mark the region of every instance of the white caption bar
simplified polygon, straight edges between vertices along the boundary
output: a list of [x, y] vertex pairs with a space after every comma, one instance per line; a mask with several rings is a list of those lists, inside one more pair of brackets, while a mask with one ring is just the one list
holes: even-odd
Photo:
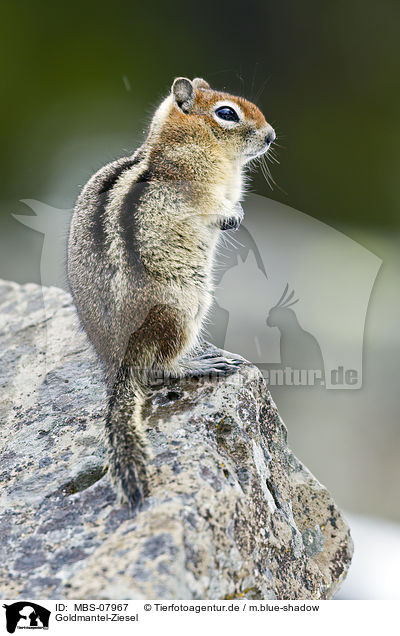
[[263, 634], [272, 629], [294, 629], [296, 634], [315, 636], [343, 633], [361, 633], [365, 635], [387, 632], [384, 627], [397, 624], [400, 605], [399, 601], [254, 601], [250, 600], [212, 601], [167, 601], [153, 600], [145, 601], [61, 600], [57, 601], [41, 600], [4, 600], [0, 614], [0, 633], [21, 636], [29, 636], [35, 631], [35, 636], [57, 634], [91, 635], [128, 634], [149, 635], [161, 633], [186, 636], [194, 630], [206, 631], [211, 635], [220, 633], [219, 630], [228, 629], [230, 636], [238, 635], [242, 636], [251, 629], [261, 629]]

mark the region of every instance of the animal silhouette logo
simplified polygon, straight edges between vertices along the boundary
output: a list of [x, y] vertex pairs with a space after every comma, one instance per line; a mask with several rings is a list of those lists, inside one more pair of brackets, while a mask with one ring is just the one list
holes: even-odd
[[[215, 291], [217, 311], [212, 312], [210, 321], [218, 324], [222, 310], [225, 314], [224, 323], [225, 343], [219, 339], [215, 344], [229, 350], [237, 351], [245, 358], [258, 365], [268, 380], [268, 371], [298, 370], [302, 377], [283, 379], [283, 385], [323, 385], [328, 389], [356, 389], [362, 387], [362, 368], [365, 324], [374, 283], [382, 262], [379, 258], [351, 238], [314, 218], [275, 201], [252, 194], [246, 198], [245, 224], [234, 237], [235, 242], [245, 245], [235, 265], [231, 263], [229, 268], [222, 266], [223, 271]], [[246, 236], [251, 236], [257, 248], [250, 246]], [[265, 274], [261, 275], [260, 260]], [[294, 297], [293, 288], [299, 297]]]
[[[252, 247], [247, 253], [243, 251], [237, 255], [237, 263], [226, 268], [214, 295], [214, 305], [208, 324], [206, 338], [211, 336], [213, 344], [230, 351], [235, 350], [240, 342], [241, 349], [240, 353], [256, 364], [266, 361], [271, 353], [272, 342], [268, 340], [269, 334], [265, 324], [265, 305], [268, 294], [268, 280], [264, 269], [260, 267], [257, 261], [257, 255]], [[238, 300], [243, 311], [238, 311]], [[259, 292], [265, 288], [265, 293]]]
[[22, 629], [48, 629], [50, 616], [51, 612], [47, 609], [37, 604], [30, 601], [20, 601], [9, 605], [5, 604], [3, 606], [6, 611], [6, 628], [8, 633], [13, 634], [17, 628]]
[[277, 303], [270, 309], [266, 321], [268, 327], [278, 329], [280, 333], [280, 351], [281, 365], [292, 369], [303, 370], [322, 370], [324, 366], [321, 349], [317, 340], [313, 335], [302, 327], [295, 312], [292, 307], [299, 302], [298, 298], [293, 299], [295, 295], [295, 290], [289, 292], [289, 284], [287, 283], [281, 296]]
[[[320, 379], [327, 389], [356, 389], [362, 387], [362, 368], [365, 324], [374, 283], [382, 262], [378, 257], [344, 234], [308, 215], [262, 196], [247, 194], [245, 206], [245, 222], [235, 234], [223, 233], [221, 239], [233, 245], [222, 247], [222, 261], [214, 273], [215, 287], [214, 302], [204, 334], [207, 340], [224, 349], [237, 352], [263, 370], [283, 368], [321, 370]], [[41, 202], [27, 199], [23, 202], [30, 207], [35, 216], [14, 215], [17, 220], [44, 235], [42, 256], [40, 265], [42, 285], [66, 288], [65, 271], [65, 245], [71, 211], [53, 208]], [[50, 316], [55, 307], [47, 307], [44, 297], [44, 313]], [[298, 300], [288, 287], [296, 289]]]

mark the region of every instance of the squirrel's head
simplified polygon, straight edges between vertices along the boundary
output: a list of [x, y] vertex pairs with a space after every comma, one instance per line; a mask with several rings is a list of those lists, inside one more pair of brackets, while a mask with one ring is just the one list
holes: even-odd
[[276, 136], [272, 127], [267, 123], [263, 114], [255, 105], [244, 98], [213, 90], [205, 80], [198, 78], [192, 80], [180, 76], [173, 83], [170, 96], [160, 108], [152, 123], [162, 124], [156, 126], [171, 142], [175, 138], [178, 143], [183, 143], [187, 140], [209, 143], [210, 137], [217, 142], [226, 156], [243, 164], [266, 152], [274, 141]]

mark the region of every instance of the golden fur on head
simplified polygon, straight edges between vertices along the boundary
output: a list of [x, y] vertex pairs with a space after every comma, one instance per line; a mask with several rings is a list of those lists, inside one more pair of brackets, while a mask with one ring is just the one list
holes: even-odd
[[[180, 77], [175, 79], [169, 96], [155, 113], [151, 128], [152, 145], [158, 146], [157, 151], [167, 147], [175, 147], [189, 144], [206, 149], [209, 153], [207, 163], [215, 161], [222, 155], [229, 160], [243, 164], [266, 151], [275, 137], [272, 127], [267, 123], [263, 114], [257, 106], [243, 97], [212, 89], [204, 79], [196, 78], [192, 81], [187, 78]], [[222, 108], [233, 110], [237, 121], [227, 121], [219, 115]]]

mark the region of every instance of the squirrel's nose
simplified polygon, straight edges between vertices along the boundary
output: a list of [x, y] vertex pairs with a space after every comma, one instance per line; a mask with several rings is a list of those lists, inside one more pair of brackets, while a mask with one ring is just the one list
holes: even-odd
[[275, 141], [276, 137], [275, 131], [271, 128], [265, 137], [265, 143], [268, 145], [272, 144]]

